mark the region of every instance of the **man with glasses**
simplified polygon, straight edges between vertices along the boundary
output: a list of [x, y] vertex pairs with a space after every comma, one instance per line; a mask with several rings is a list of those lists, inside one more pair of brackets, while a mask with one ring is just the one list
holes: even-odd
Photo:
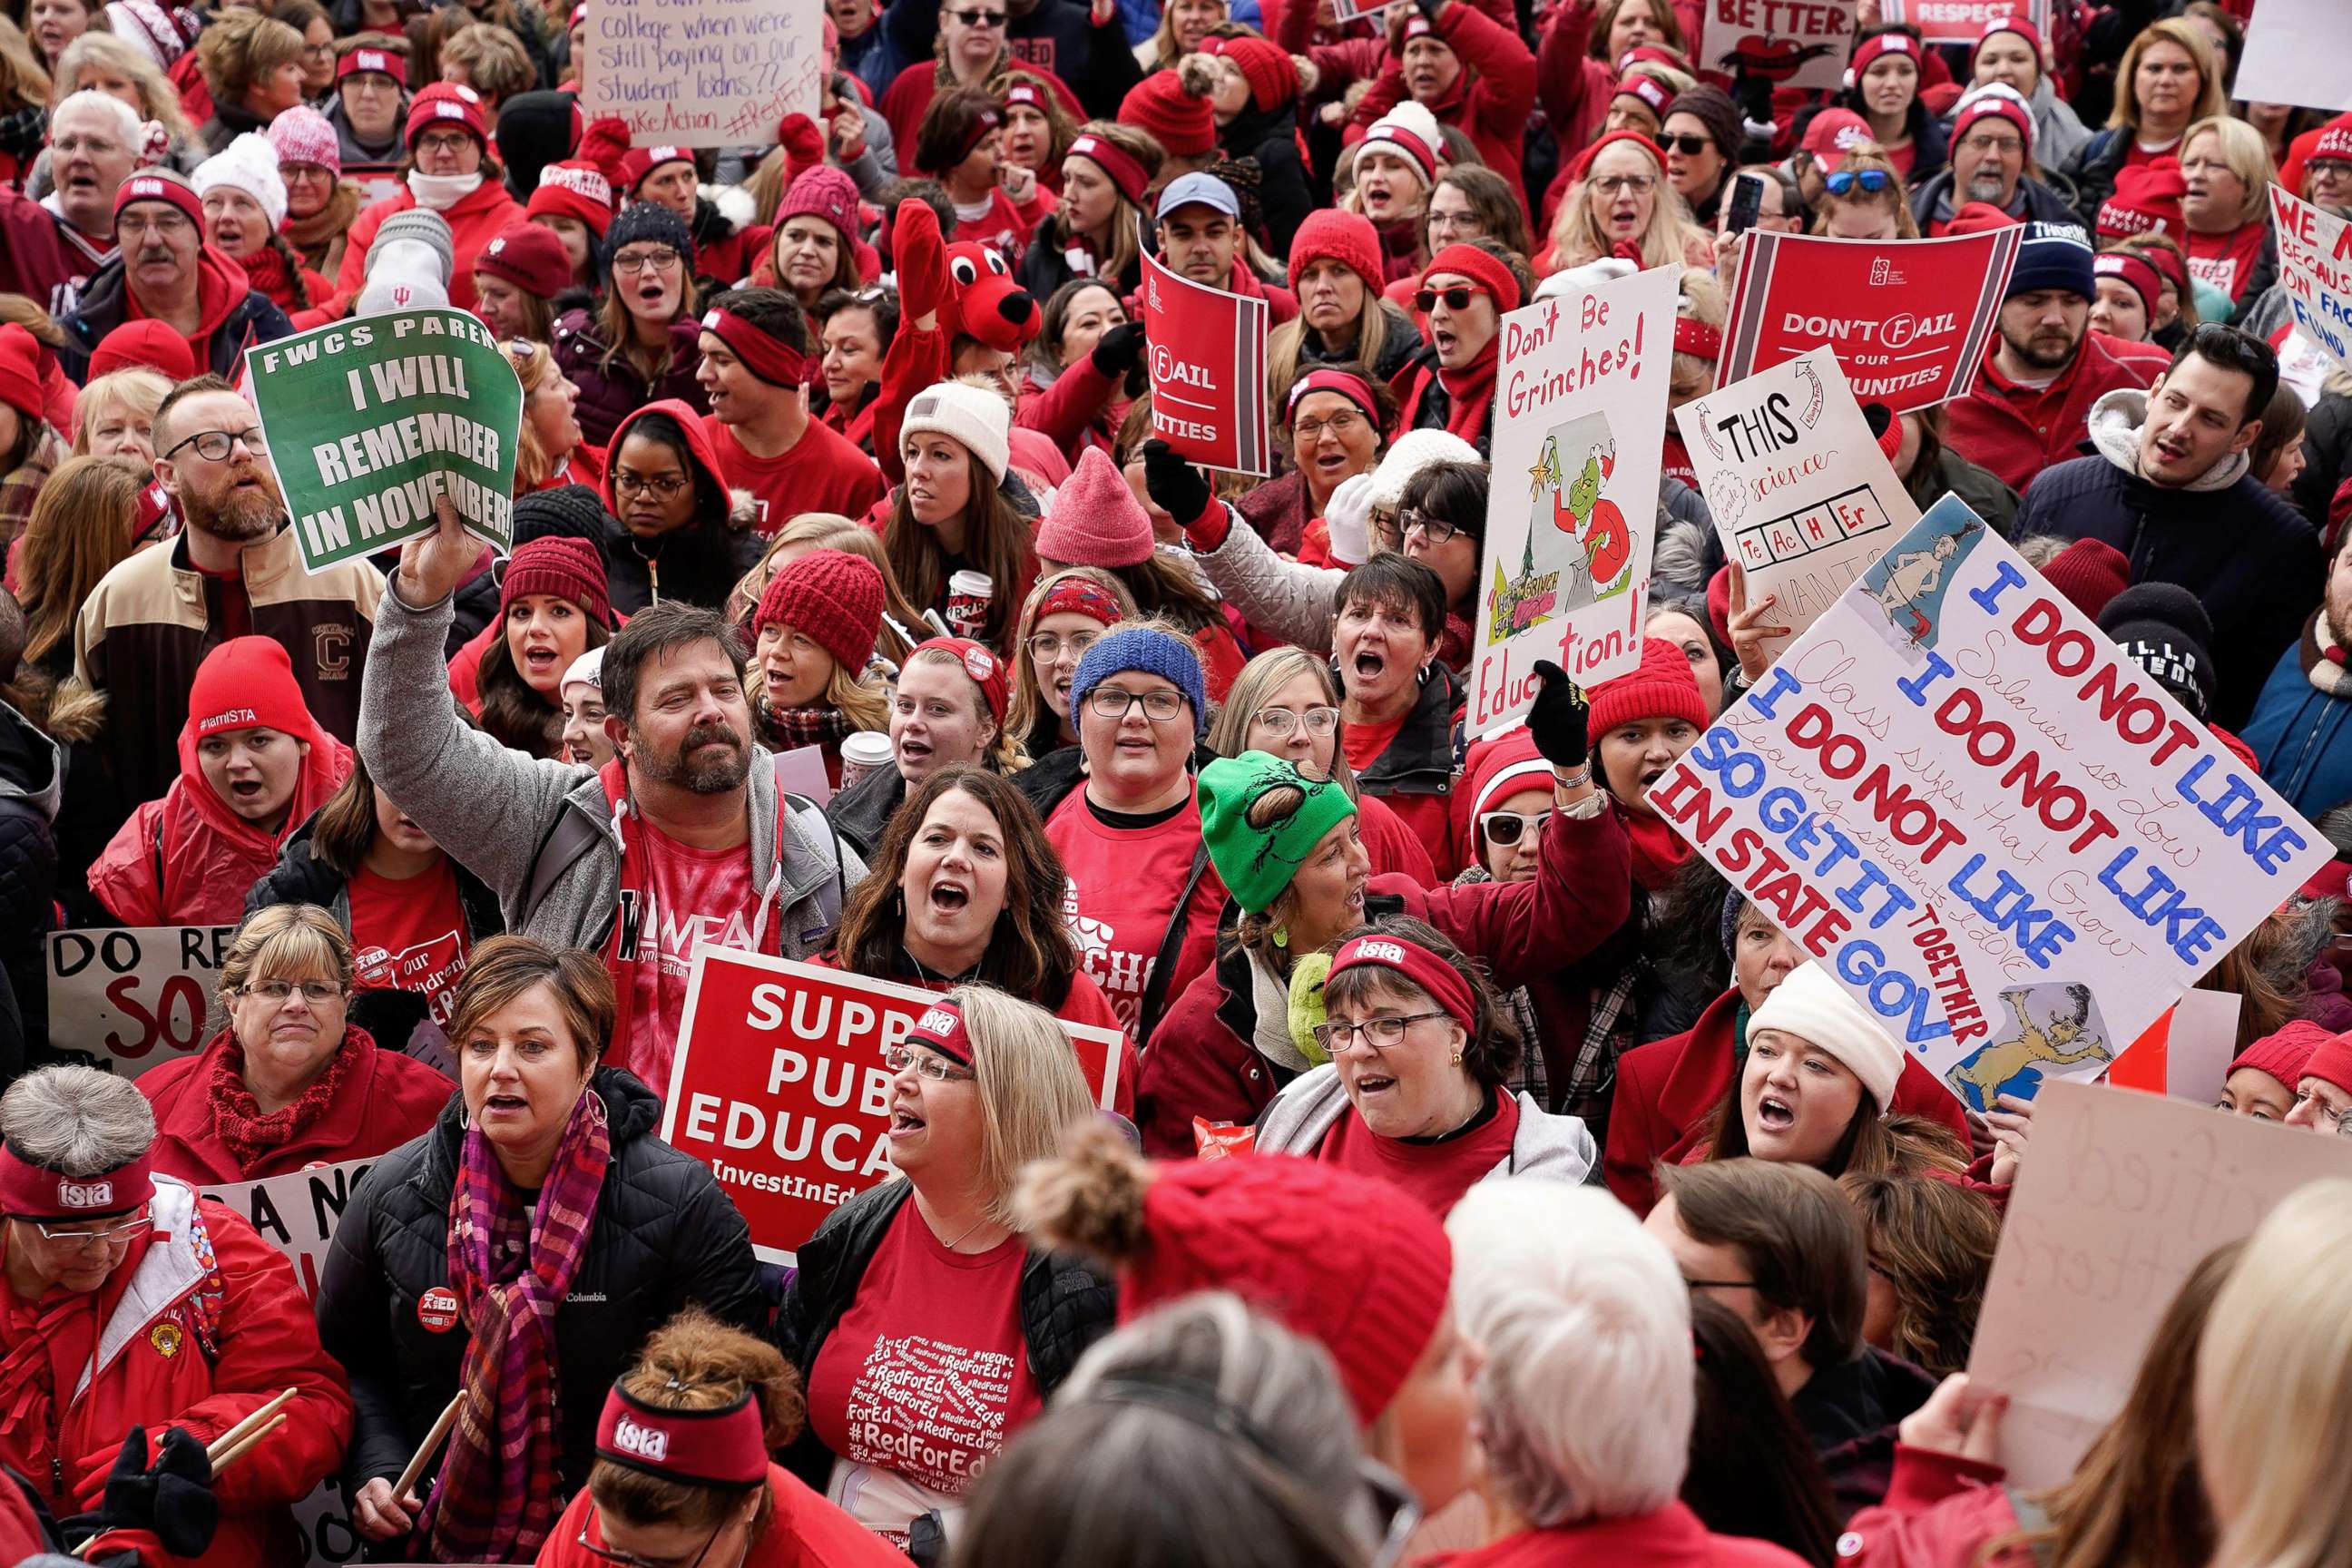
[[809, 416], [806, 387], [814, 369], [814, 344], [806, 318], [793, 296], [778, 289], [745, 287], [713, 298], [702, 317], [697, 379], [711, 406], [704, 424], [730, 481], [755, 496], [757, 531], [771, 535], [790, 517], [814, 510], [861, 518], [887, 491], [876, 463], [837, 432]]
[[141, 139], [138, 117], [123, 101], [92, 89], [71, 93], [55, 110], [49, 127], [53, 205], [30, 200], [12, 187], [0, 184], [0, 292], [19, 293], [41, 305], [53, 318], [68, 313], [87, 279], [115, 257], [114, 208], [119, 187], [131, 172]]
[[68, 341], [57, 353], [63, 372], [78, 384], [87, 380], [89, 356], [104, 335], [129, 319], [161, 321], [189, 343], [196, 364], [232, 380], [242, 378], [245, 348], [292, 334], [291, 321], [267, 296], [250, 288], [244, 271], [205, 239], [201, 199], [186, 178], [170, 168], [144, 169], [121, 182], [115, 199], [113, 221], [119, 253], [91, 276], [80, 293], [78, 308], [58, 322]]
[[254, 410], [226, 380], [208, 374], [181, 384], [162, 402], [153, 423], [156, 477], [184, 519], [185, 530], [166, 546], [140, 552], [115, 565], [93, 589], [76, 625], [76, 675], [109, 700], [102, 744], [122, 813], [163, 795], [178, 773], [177, 739], [186, 717], [187, 695], [205, 655], [221, 642], [254, 633], [269, 637], [286, 648], [306, 706], [322, 729], [348, 742], [358, 729], [361, 680], [383, 579], [374, 567], [356, 559], [310, 575], [302, 568]]
[[1958, 207], [1975, 203], [1991, 206], [2021, 222], [2072, 222], [2072, 205], [2042, 180], [2034, 156], [2033, 116], [2028, 104], [2011, 89], [1995, 82], [1971, 89], [1958, 105], [1950, 144], [1950, 165], [1924, 183], [1913, 196], [1914, 215], [1924, 236], [1945, 236]]
[[157, 1498], [158, 1526], [184, 1526], [205, 1468], [196, 1452], [289, 1387], [283, 1422], [250, 1451], [219, 1489], [218, 1527], [194, 1561], [221, 1565], [270, 1562], [298, 1531], [288, 1509], [340, 1468], [353, 1426], [353, 1406], [344, 1372], [326, 1352], [291, 1264], [232, 1210], [151, 1169], [155, 1124], [150, 1106], [130, 1079], [86, 1067], [52, 1067], [19, 1079], [0, 1099], [0, 1215], [5, 1215], [5, 1300], [0, 1300], [0, 1460], [59, 1518], [97, 1507], [127, 1433], [136, 1426], [168, 1457], [185, 1486], [174, 1509], [168, 1490]]

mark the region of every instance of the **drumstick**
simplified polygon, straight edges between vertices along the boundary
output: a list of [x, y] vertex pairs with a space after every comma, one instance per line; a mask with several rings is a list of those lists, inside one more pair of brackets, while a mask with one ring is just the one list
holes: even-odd
[[394, 1484], [394, 1500], [409, 1494], [418, 1481], [432, 1455], [444, 1440], [457, 1418], [465, 1398], [462, 1387], [438, 1418]]
[[228, 1452], [278, 1414], [298, 1391], [290, 1386], [226, 1430], [207, 1447], [207, 1458], [216, 1471]]
[[282, 1413], [271, 1418], [266, 1425], [248, 1434], [223, 1454], [214, 1464], [215, 1477], [244, 1456], [287, 1422], [288, 1417]]

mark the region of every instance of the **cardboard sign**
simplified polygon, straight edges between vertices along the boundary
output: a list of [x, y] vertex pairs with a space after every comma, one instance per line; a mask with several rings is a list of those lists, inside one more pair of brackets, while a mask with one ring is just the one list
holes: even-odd
[[1716, 385], [1722, 388], [1815, 347], [1829, 347], [1845, 370], [1857, 403], [1883, 403], [1897, 413], [1929, 407], [1966, 394], [1979, 372], [2023, 230], [2013, 225], [1983, 234], [1919, 240], [1846, 240], [1758, 230], [1748, 233]]
[[2352, 226], [2273, 184], [2269, 187], [2282, 289], [2297, 329], [2345, 370], [2352, 370]]
[[1538, 659], [1552, 659], [1582, 685], [1635, 668], [1649, 580], [1672, 350], [1677, 269], [1662, 267], [1527, 306], [1501, 318], [1491, 446], [1493, 472], [1469, 683], [1468, 734], [1474, 739], [1517, 724], [1530, 708], [1539, 683], [1532, 668]]
[[46, 940], [51, 1058], [92, 1065], [129, 1078], [202, 1048], [221, 964], [235, 925], [56, 931]]
[[[1816, 350], [1686, 404], [1674, 413], [1729, 560], [1743, 565], [1748, 605], [1777, 595], [1769, 621], [1801, 634], [1898, 537], [1918, 521], [1918, 510], [1874, 437], [1833, 353]], [[1765, 646], [1776, 659], [1791, 639], [1774, 638]]]
[[2334, 110], [2352, 109], [2352, 78], [2343, 68], [2352, 54], [2352, 8], [2336, 0], [2262, 0], [2259, 13], [2247, 22], [2244, 48], [2231, 95], [2249, 103], [2273, 103]]
[[1974, 46], [1986, 26], [1996, 19], [2022, 15], [2040, 31], [2046, 33], [2048, 0], [1881, 0], [1881, 18], [1889, 23], [1906, 22], [1918, 28], [1927, 45]]
[[2330, 856], [2329, 844], [1969, 510], [1948, 495], [1889, 549], [1648, 792], [1650, 805], [1882, 1019], [1891, 1034], [1970, 1108], [1984, 1110], [2002, 1092], [2029, 1099], [2047, 1079], [2098, 1072]]
[[1706, 0], [1706, 39], [1715, 66], [1736, 76], [1762, 79], [1776, 88], [1834, 89], [1840, 86], [1851, 50], [1856, 11], [1854, 0]]
[[694, 148], [772, 143], [782, 117], [797, 111], [822, 121], [822, 6], [776, 0], [591, 0], [584, 34], [583, 112], [587, 120], [615, 116], [628, 125], [634, 145], [676, 144]]
[[312, 574], [433, 530], [436, 497], [448, 495], [469, 531], [502, 555], [511, 550], [513, 479], [522, 398], [517, 374], [494, 334], [467, 311], [437, 308], [387, 312], [334, 324], [247, 349], [248, 383], [305, 566]]
[[2109, 1085], [2164, 1095], [2208, 1106], [2217, 1104], [2236, 1053], [2242, 998], [2237, 993], [2191, 988], [2120, 1055], [2105, 1077]]
[[2068, 1479], [2091, 1441], [2122, 1406], [2153, 1333], [2180, 1286], [2208, 1252], [2248, 1235], [2284, 1196], [2309, 1181], [2352, 1176], [2352, 1141], [2231, 1115], [2182, 1101], [2095, 1086], [2055, 1084], [2037, 1103], [2031, 1142], [2010, 1200], [1968, 1367], [1974, 1384], [2010, 1394], [1999, 1453], [2010, 1486], [2031, 1492]]
[[[889, 1073], [880, 1053], [903, 1040], [940, 994], [841, 971], [701, 943], [697, 948], [664, 1110], [663, 1140], [705, 1162], [746, 1218], [756, 1251], [765, 1260], [785, 1265], [833, 1208], [893, 1175], [887, 1142]], [[1114, 1031], [1065, 1023], [1064, 1027], [1098, 1105], [1112, 1104], [1123, 1039]]]
[[1264, 477], [1270, 472], [1265, 352], [1270, 313], [1267, 302], [1202, 285], [1170, 270], [1146, 254], [1143, 289], [1152, 431], [1181, 457], [1211, 468]]

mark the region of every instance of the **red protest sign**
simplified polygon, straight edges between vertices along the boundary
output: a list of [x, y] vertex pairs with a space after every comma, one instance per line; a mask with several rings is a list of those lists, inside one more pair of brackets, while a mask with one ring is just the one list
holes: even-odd
[[1856, 241], [1751, 230], [1745, 238], [1739, 279], [1716, 385], [1722, 388], [1817, 347], [1829, 347], [1843, 368], [1858, 403], [1880, 402], [1898, 413], [1938, 405], [1967, 393], [1979, 371], [2023, 230], [2012, 225], [1986, 233], [1929, 240]]
[[1265, 344], [1269, 323], [1267, 302], [1202, 285], [1171, 271], [1148, 254], [1144, 257], [1143, 316], [1148, 343], [1152, 432], [1181, 456], [1208, 468], [1263, 477], [1269, 474], [1269, 438], [1265, 382]]
[[[889, 1072], [881, 1060], [884, 1048], [901, 1042], [938, 994], [836, 970], [706, 944], [697, 946], [664, 1111], [662, 1139], [706, 1163], [745, 1216], [756, 1251], [766, 1260], [786, 1265], [832, 1209], [892, 1175], [887, 1140]], [[1112, 1103], [1122, 1037], [1109, 1029], [1063, 1024], [1097, 1105]]]
[[1987, 25], [1994, 20], [2022, 16], [2039, 30], [2047, 31], [2048, 0], [1881, 0], [1881, 18], [1889, 23], [1906, 22], [1919, 29], [1925, 44], [1974, 45]]

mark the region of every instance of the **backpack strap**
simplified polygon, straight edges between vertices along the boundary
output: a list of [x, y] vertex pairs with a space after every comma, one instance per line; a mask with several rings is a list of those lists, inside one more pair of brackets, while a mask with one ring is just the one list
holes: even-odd
[[1153, 965], [1151, 976], [1139, 1005], [1134, 1036], [1139, 1051], [1142, 1049], [1163, 1008], [1172, 970], [1187, 935], [1189, 904], [1210, 864], [1205, 840], [1196, 850], [1190, 871], [1181, 889]]
[[[554, 883], [600, 840], [603, 831], [583, 813], [575, 809], [567, 802], [547, 831], [535, 852], [514, 926], [518, 931], [526, 925], [551, 891]], [[604, 937], [601, 934], [582, 944], [593, 950], [602, 950]], [[604, 930], [610, 931], [610, 916]]]

